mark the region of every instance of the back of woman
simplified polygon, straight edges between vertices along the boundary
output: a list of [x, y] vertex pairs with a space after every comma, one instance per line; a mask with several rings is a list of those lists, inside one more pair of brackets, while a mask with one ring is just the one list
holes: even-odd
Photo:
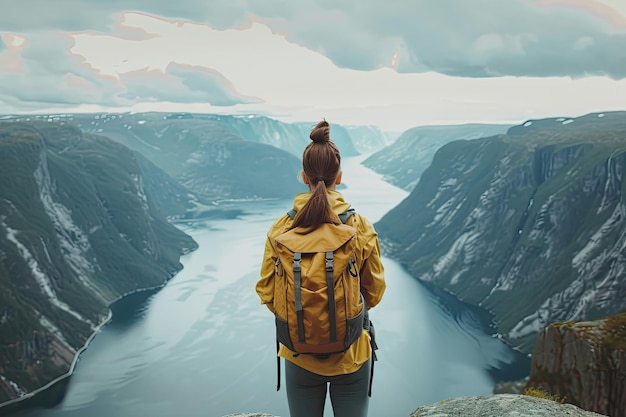
[[[295, 196], [292, 211], [278, 219], [268, 231], [260, 277], [256, 285], [256, 290], [261, 300], [271, 312], [276, 314], [274, 301], [281, 302], [282, 293], [277, 296], [275, 290], [283, 288], [281, 281], [277, 284], [277, 266], [280, 262], [277, 238], [292, 229], [304, 234], [331, 225], [339, 225], [343, 223], [355, 231], [353, 267], [358, 270], [360, 293], [368, 311], [380, 302], [386, 286], [377, 233], [371, 223], [363, 216], [351, 209], [350, 205], [336, 189], [342, 178], [341, 157], [338, 149], [330, 138], [330, 126], [324, 119], [312, 129], [310, 136], [312, 141], [303, 152], [302, 180], [310, 189]], [[327, 391], [329, 391], [335, 417], [362, 417], [367, 415], [374, 351], [369, 319], [365, 318], [354, 342], [334, 353], [326, 354], [300, 354], [287, 342], [280, 344], [277, 357], [285, 359], [285, 372], [288, 401], [291, 417], [322, 417]], [[298, 294], [294, 299], [301, 299]]]

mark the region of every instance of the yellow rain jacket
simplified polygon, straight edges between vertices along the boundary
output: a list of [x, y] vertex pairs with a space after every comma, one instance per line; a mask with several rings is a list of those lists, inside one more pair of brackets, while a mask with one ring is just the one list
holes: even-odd
[[[357, 265], [360, 265], [361, 289], [368, 309], [376, 306], [380, 301], [386, 288], [383, 265], [380, 256], [380, 248], [377, 234], [371, 223], [357, 212], [346, 221], [357, 230]], [[361, 336], [346, 352], [334, 354], [326, 359], [319, 359], [312, 355], [298, 355], [281, 344], [278, 355], [309, 371], [320, 375], [331, 376], [356, 372], [372, 355], [369, 333], [364, 329]], [[256, 290], [263, 304], [273, 313], [274, 279], [275, 264], [278, 257], [274, 245], [274, 241], [276, 237], [290, 228], [293, 220], [286, 214], [274, 223], [268, 232], [260, 274], [261, 278], [256, 285]], [[341, 214], [351, 207], [339, 192], [329, 189], [328, 196], [331, 206], [336, 214]], [[303, 207], [312, 194], [308, 192], [295, 195], [293, 208], [298, 211]]]

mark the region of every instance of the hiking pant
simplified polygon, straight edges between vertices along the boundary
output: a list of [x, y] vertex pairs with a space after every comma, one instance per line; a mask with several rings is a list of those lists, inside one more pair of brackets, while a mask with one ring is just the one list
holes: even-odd
[[369, 398], [368, 394], [371, 362], [371, 357], [359, 370], [353, 373], [334, 376], [323, 376], [308, 371], [296, 365], [289, 361], [285, 361], [285, 374], [288, 403], [291, 417], [323, 417], [328, 383], [330, 387], [330, 396], [334, 417], [367, 417], [368, 404]]

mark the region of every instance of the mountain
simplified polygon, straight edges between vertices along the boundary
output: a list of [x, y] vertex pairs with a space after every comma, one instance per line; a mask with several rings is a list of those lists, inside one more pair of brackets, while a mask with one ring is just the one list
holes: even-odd
[[554, 323], [541, 330], [533, 351], [531, 370], [528, 386], [542, 389], [554, 396], [565, 398], [566, 402], [577, 405], [582, 408], [613, 417], [626, 417], [626, 391], [624, 381], [626, 373], [626, 312], [594, 321], [576, 322], [564, 322]]
[[510, 128], [506, 134], [472, 140], [456, 140], [441, 147], [409, 196], [380, 220], [376, 227], [389, 254], [404, 264], [414, 276], [452, 293], [469, 303], [492, 311], [501, 336], [524, 351], [530, 352], [539, 330], [555, 321], [586, 320], [617, 313], [626, 309], [626, 286], [622, 278], [626, 267], [626, 203], [624, 195], [626, 164], [626, 112], [588, 114], [582, 117], [536, 120]]
[[[0, 402], [21, 396], [39, 388], [69, 371], [77, 354], [109, 314], [108, 305], [122, 295], [141, 289], [161, 286], [182, 268], [179, 257], [198, 247], [192, 239], [167, 221], [158, 207], [168, 205], [151, 194], [142, 169], [150, 165], [126, 147], [103, 136], [84, 133], [75, 126], [62, 122], [12, 122], [0, 122]], [[164, 187], [178, 187], [170, 180], [163, 183]], [[160, 172], [153, 165], [152, 172]]]
[[[254, 137], [255, 141], [248, 140], [234, 134], [235, 128], [227, 128], [222, 119], [226, 119], [240, 130], [245, 130], [246, 119], [230, 116], [157, 113], [100, 113], [96, 114], [75, 114], [28, 116], [31, 120], [63, 121], [70, 122], [85, 132], [104, 135], [141, 154], [200, 199], [214, 204], [233, 199], [280, 198], [290, 197], [301, 190], [302, 185], [297, 180], [297, 174], [301, 168], [300, 160], [285, 150], [261, 142], [263, 137]], [[18, 116], [16, 120], [24, 120], [26, 116]]]
[[406, 190], [411, 191], [419, 180], [424, 170], [429, 166], [436, 151], [445, 144], [455, 140], [482, 138], [505, 133], [511, 125], [489, 124], [464, 124], [460, 125], [426, 126], [415, 127], [404, 132], [393, 143], [367, 158], [362, 164], [381, 174], [386, 181]]
[[[310, 143], [309, 134], [315, 122], [284, 123], [264, 116], [250, 115], [241, 116], [189, 113], [75, 113], [47, 115], [19, 115], [2, 117], [15, 121], [69, 122], [86, 132], [106, 136], [136, 151], [164, 171], [200, 200], [196, 205], [201, 207], [186, 214], [194, 217], [207, 203], [224, 207], [232, 200], [266, 198], [291, 198], [294, 194], [302, 191], [302, 184], [297, 180], [304, 148]], [[344, 157], [370, 153], [391, 143], [393, 134], [387, 135], [375, 126], [345, 126], [332, 124], [331, 137], [339, 147]], [[175, 211], [179, 211], [181, 207], [170, 207]]]
[[[198, 201], [186, 215], [195, 217], [204, 212], [207, 203], [228, 208], [228, 201], [244, 199], [271, 198], [290, 198], [295, 194], [302, 191], [302, 184], [297, 181], [303, 149], [310, 143], [309, 134], [315, 123], [284, 123], [267, 117], [252, 115], [239, 116], [193, 113], [74, 113], [49, 115], [7, 116], [2, 118], [17, 121], [69, 122], [85, 132], [107, 136], [144, 156], [192, 193]], [[392, 141], [378, 128], [371, 126], [344, 126], [332, 124], [331, 137], [341, 150], [342, 156], [347, 157], [371, 152], [385, 146]], [[179, 211], [181, 207], [170, 207], [175, 211]]]
[[[354, 146], [359, 154], [372, 154], [390, 145], [401, 135], [394, 132], [383, 132], [378, 127], [370, 126], [344, 126]], [[341, 148], [343, 155], [343, 148]]]

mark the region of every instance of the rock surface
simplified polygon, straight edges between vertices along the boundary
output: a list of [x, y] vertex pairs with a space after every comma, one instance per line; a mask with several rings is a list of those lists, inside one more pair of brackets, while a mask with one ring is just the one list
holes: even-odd
[[[563, 404], [553, 401], [525, 395], [507, 394], [498, 394], [500, 395], [464, 397], [453, 398], [417, 408], [409, 417], [534, 417], [601, 417], [605, 415], [583, 410], [571, 404]], [[261, 413], [244, 413], [242, 414], [231, 414], [222, 417], [279, 417]], [[389, 416], [394, 416], [393, 412], [389, 412]]]
[[502, 417], [506, 416], [525, 417], [584, 417], [603, 416], [596, 413], [583, 410], [571, 404], [563, 404], [553, 401], [530, 396], [510, 394], [499, 394], [501, 395], [465, 397], [454, 398], [429, 405], [420, 407], [413, 412], [409, 417], [459, 417], [463, 416], [482, 417]]
[[222, 416], [225, 417], [276, 417], [268, 414], [250, 413], [245, 413], [243, 414], [230, 414], [226, 416]]
[[528, 386], [544, 389], [552, 395], [566, 398], [567, 402], [577, 405], [585, 409], [603, 413], [612, 417], [626, 417], [626, 312], [600, 320], [583, 322], [555, 323], [547, 327], [540, 333], [533, 353], [531, 371]]

